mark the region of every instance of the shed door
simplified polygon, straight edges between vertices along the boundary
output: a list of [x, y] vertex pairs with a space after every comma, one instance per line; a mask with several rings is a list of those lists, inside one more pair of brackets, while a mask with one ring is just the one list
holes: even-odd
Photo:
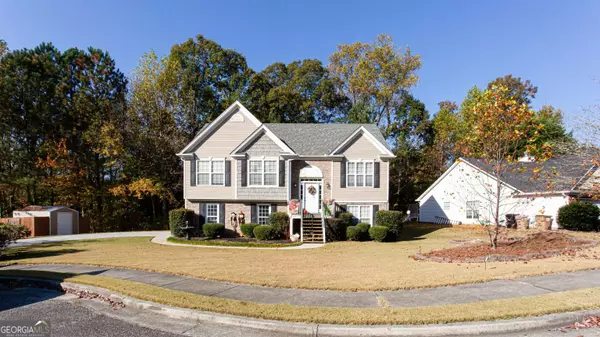
[[57, 212], [57, 235], [60, 235], [73, 234], [73, 213], [71, 212]]

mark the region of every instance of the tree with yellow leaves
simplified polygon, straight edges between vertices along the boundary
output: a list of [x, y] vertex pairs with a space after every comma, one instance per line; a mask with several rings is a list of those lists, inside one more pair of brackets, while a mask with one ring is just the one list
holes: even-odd
[[[529, 106], [523, 103], [519, 104], [514, 97], [508, 94], [508, 88], [504, 86], [494, 86], [482, 92], [481, 96], [469, 111], [464, 111], [468, 118], [470, 128], [457, 145], [461, 152], [468, 156], [479, 158], [490, 168], [490, 173], [496, 184], [486, 186], [490, 205], [491, 223], [487, 228], [492, 248], [496, 249], [500, 225], [501, 204], [506, 193], [504, 181], [505, 176], [515, 168], [512, 164], [516, 163], [523, 154], [521, 147], [515, 145], [523, 144], [526, 152], [540, 164], [552, 154], [550, 145], [538, 143], [538, 138], [543, 128], [543, 124], [539, 123], [537, 115]], [[538, 170], [533, 168], [531, 173], [534, 177]]]

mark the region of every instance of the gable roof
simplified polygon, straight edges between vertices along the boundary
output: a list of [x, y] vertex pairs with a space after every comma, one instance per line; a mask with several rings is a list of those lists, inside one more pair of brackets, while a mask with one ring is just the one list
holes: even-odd
[[312, 123], [308, 124], [290, 123], [267, 123], [263, 124], [243, 106], [240, 102], [236, 101], [212, 122], [203, 126], [193, 140], [177, 155], [183, 158], [193, 155], [193, 150], [216, 129], [224, 123], [229, 116], [239, 112], [250, 119], [258, 128], [232, 151], [232, 155], [239, 152], [244, 146], [257, 137], [265, 133], [286, 152], [303, 156], [323, 156], [334, 155], [334, 151], [338, 150], [341, 146], [354, 139], [354, 137], [362, 132], [379, 149], [389, 157], [393, 157], [393, 154], [388, 146], [386, 141], [376, 124], [320, 124]]
[[383, 136], [378, 127], [374, 124], [299, 124], [267, 123], [264, 125], [271, 131], [297, 154], [301, 156], [324, 156], [329, 155], [362, 127], [382, 146], [389, 151], [389, 148]]
[[240, 112], [251, 121], [258, 127], [263, 124], [252, 114], [240, 103], [240, 102], [236, 101], [232, 104], [212, 122], [205, 125], [190, 143], [181, 151], [177, 155], [181, 157], [186, 157], [190, 155], [192, 150], [202, 141], [210, 135], [212, 131], [216, 129], [226, 121], [228, 117], [236, 113]]
[[282, 151], [291, 154], [295, 154], [294, 151], [270, 130], [264, 125], [257, 129], [251, 134], [230, 153], [234, 155], [246, 149], [249, 144], [253, 141], [264, 135], [271, 139], [275, 144], [279, 146]]
[[[509, 187], [514, 189], [523, 194], [534, 193], [545, 193], [573, 191], [580, 187], [583, 183], [598, 167], [587, 157], [571, 155], [551, 158], [542, 163], [536, 162], [518, 162], [512, 165], [505, 173], [502, 182]], [[476, 158], [460, 158], [448, 169], [424, 192], [415, 201], [419, 201], [447, 176], [461, 161], [480, 171], [492, 177], [492, 165], [485, 163], [484, 159]], [[532, 170], [540, 168], [540, 173], [539, 178], [533, 178]]]
[[[580, 184], [584, 178], [597, 169], [597, 166], [593, 164], [589, 158], [581, 156], [571, 155], [551, 158], [544, 162], [518, 162], [510, 165], [510, 168], [504, 173], [503, 182], [516, 188], [524, 193], [531, 193], [538, 192], [543, 193], [575, 190]], [[483, 160], [478, 158], [462, 158], [463, 160], [487, 173], [492, 173], [492, 165], [488, 164]], [[532, 170], [539, 169], [540, 173], [538, 178], [533, 178]]]

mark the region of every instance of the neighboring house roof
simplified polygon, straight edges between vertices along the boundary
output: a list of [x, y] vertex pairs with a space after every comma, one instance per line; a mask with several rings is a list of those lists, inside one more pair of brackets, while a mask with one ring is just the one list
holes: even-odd
[[[543, 162], [518, 162], [510, 165], [509, 169], [504, 172], [503, 182], [514, 187], [524, 193], [543, 193], [575, 190], [585, 178], [597, 168], [589, 158], [571, 155], [551, 158]], [[465, 161], [492, 175], [492, 165], [484, 162], [486, 161], [476, 158], [461, 158]], [[534, 176], [533, 170], [540, 169], [539, 175]]]
[[273, 123], [266, 123], [265, 126], [270, 130], [297, 154], [303, 156], [318, 156], [329, 155], [340, 145], [358, 130], [362, 127], [374, 137], [385, 149], [390, 150], [384, 138], [377, 125], [373, 124], [295, 124]]
[[[537, 193], [545, 193], [575, 191], [599, 168], [587, 157], [571, 155], [573, 156], [565, 156], [555, 157], [541, 163], [533, 161], [529, 162], [518, 162], [510, 165], [510, 166], [503, 175], [502, 182], [506, 185], [515, 189], [522, 194]], [[438, 184], [461, 162], [465, 162], [472, 167], [493, 177], [493, 172], [492, 165], [479, 158], [460, 158], [424, 192], [415, 201], [419, 201], [433, 189]], [[534, 175], [533, 170], [539, 169], [539, 174]]]

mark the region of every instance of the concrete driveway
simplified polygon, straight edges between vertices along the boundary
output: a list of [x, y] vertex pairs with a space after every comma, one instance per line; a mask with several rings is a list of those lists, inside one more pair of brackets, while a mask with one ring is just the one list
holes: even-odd
[[169, 236], [169, 231], [134, 231], [130, 232], [116, 232], [98, 233], [84, 234], [62, 235], [39, 237], [18, 240], [16, 243], [9, 245], [9, 248], [33, 245], [38, 244], [60, 242], [66, 241], [85, 240], [112, 238], [137, 237], [142, 237]]

